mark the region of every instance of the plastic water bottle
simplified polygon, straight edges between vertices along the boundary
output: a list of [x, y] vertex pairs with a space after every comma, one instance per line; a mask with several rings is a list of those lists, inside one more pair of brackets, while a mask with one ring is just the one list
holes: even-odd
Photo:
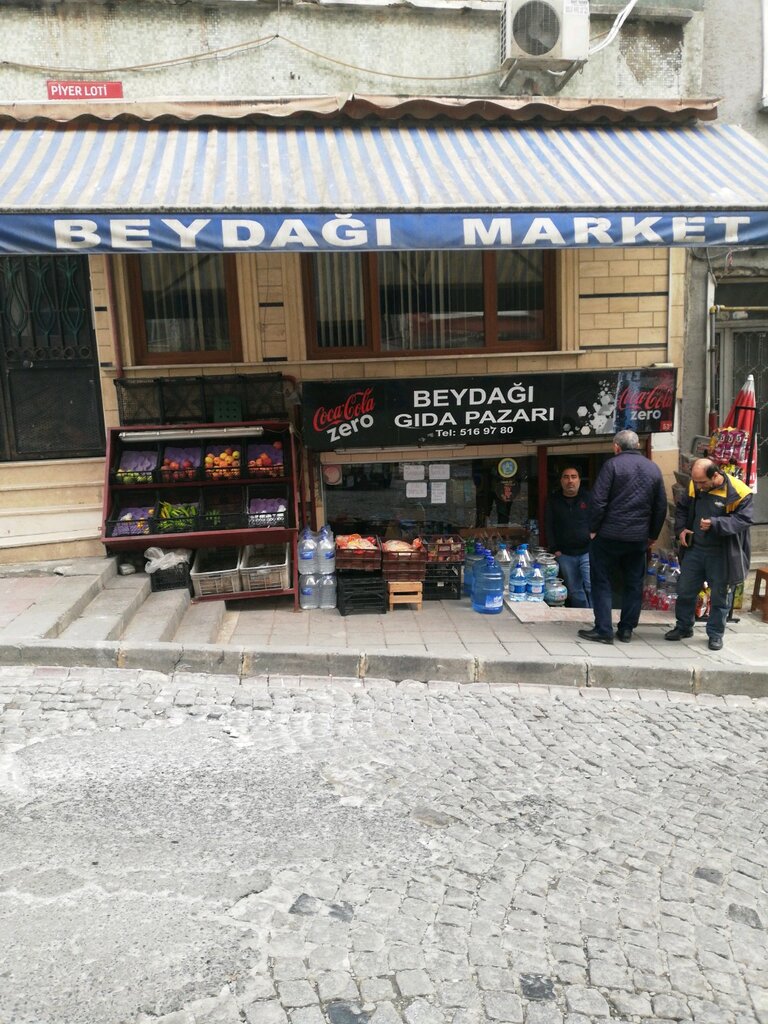
[[488, 549], [481, 545], [478, 557], [473, 565], [470, 586], [471, 587], [469, 595], [471, 599], [474, 594], [478, 578], [478, 574], [482, 571], [485, 565], [485, 558], [490, 555]]
[[324, 609], [331, 609], [336, 607], [337, 601], [337, 584], [335, 574], [321, 574], [318, 579], [319, 601], [319, 608]]
[[526, 601], [527, 592], [527, 582], [525, 568], [521, 559], [517, 563], [511, 574], [509, 591], [511, 601], [517, 603]]
[[678, 583], [681, 571], [678, 561], [673, 558], [670, 566], [666, 584], [668, 597], [668, 610], [674, 618], [676, 610]]
[[318, 537], [316, 553], [317, 565], [317, 571], [322, 575], [331, 574], [335, 572], [335, 540], [329, 526], [325, 525], [321, 529]]
[[516, 557], [522, 560], [525, 568], [526, 572], [531, 568], [532, 562], [530, 554], [528, 550], [528, 544], [523, 543], [518, 546], [516, 553]]
[[545, 581], [544, 576], [538, 563], [535, 563], [531, 572], [527, 577], [527, 600], [533, 602], [543, 602], [544, 598]]
[[305, 527], [299, 538], [298, 545], [298, 571], [299, 575], [305, 575], [314, 574], [317, 569], [317, 540], [314, 533], [309, 527]]
[[304, 610], [312, 610], [320, 608], [320, 594], [318, 578], [314, 573], [301, 575], [299, 582], [299, 599], [300, 607]]
[[489, 552], [483, 562], [478, 563], [474, 571], [474, 579], [472, 599], [472, 607], [474, 611], [483, 614], [499, 614], [503, 608], [503, 573], [497, 562]]
[[505, 543], [500, 543], [498, 547], [498, 551], [496, 555], [496, 560], [502, 572], [504, 581], [504, 594], [509, 592], [510, 581], [512, 568], [512, 559]]

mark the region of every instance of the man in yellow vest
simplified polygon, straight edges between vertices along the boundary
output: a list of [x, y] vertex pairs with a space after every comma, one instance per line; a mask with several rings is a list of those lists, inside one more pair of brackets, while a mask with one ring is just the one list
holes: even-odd
[[711, 459], [698, 459], [692, 464], [689, 490], [677, 502], [675, 514], [675, 534], [680, 541], [681, 573], [678, 584], [675, 627], [664, 635], [666, 640], [675, 641], [693, 636], [696, 598], [705, 581], [710, 585], [711, 605], [707, 625], [709, 650], [718, 651], [722, 649], [725, 626], [730, 607], [732, 588], [744, 580], [749, 570], [750, 558], [750, 528], [753, 516], [753, 498], [751, 489], [744, 483], [724, 472]]

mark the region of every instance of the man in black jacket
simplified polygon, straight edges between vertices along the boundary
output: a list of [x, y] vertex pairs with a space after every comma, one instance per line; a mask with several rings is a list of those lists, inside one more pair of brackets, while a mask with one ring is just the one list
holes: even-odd
[[676, 641], [692, 636], [697, 595], [705, 580], [709, 583], [711, 595], [710, 611], [707, 623], [708, 646], [710, 650], [722, 650], [725, 626], [731, 603], [731, 587], [745, 579], [750, 563], [750, 530], [753, 514], [753, 498], [751, 489], [743, 482], [725, 473], [711, 459], [698, 459], [692, 464], [689, 490], [677, 502], [675, 514], [675, 535], [679, 538], [681, 554], [685, 552], [681, 565], [682, 570], [678, 585], [675, 627], [664, 635], [666, 640]]
[[665, 521], [667, 502], [661, 469], [640, 452], [639, 438], [634, 431], [622, 430], [613, 439], [614, 457], [603, 464], [593, 488], [589, 506], [591, 583], [595, 622], [594, 629], [577, 631], [582, 639], [608, 644], [613, 644], [611, 570], [617, 566], [623, 577], [621, 611], [616, 636], [621, 642], [629, 642], [639, 619], [648, 545], [657, 539]]
[[545, 510], [545, 527], [547, 544], [558, 560], [559, 570], [568, 591], [568, 605], [572, 607], [585, 608], [591, 607], [591, 593], [589, 559], [589, 525], [587, 513], [590, 493], [581, 483], [579, 471], [574, 466], [568, 466], [561, 471], [560, 488], [550, 494]]

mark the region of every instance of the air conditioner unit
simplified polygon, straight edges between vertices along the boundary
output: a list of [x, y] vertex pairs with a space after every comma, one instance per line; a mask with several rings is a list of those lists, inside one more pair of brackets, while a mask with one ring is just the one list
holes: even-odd
[[590, 13], [588, 0], [505, 0], [501, 20], [501, 69], [505, 70], [511, 67], [548, 68], [566, 67], [577, 61], [585, 61], [588, 56], [590, 36]]

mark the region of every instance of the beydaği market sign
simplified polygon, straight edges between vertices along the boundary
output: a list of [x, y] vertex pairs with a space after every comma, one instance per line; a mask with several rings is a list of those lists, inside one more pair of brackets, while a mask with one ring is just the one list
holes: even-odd
[[309, 450], [322, 451], [377, 447], [483, 445], [609, 436], [624, 428], [641, 434], [673, 431], [677, 370], [668, 367], [631, 370], [488, 376], [305, 382], [302, 388], [304, 443]]

